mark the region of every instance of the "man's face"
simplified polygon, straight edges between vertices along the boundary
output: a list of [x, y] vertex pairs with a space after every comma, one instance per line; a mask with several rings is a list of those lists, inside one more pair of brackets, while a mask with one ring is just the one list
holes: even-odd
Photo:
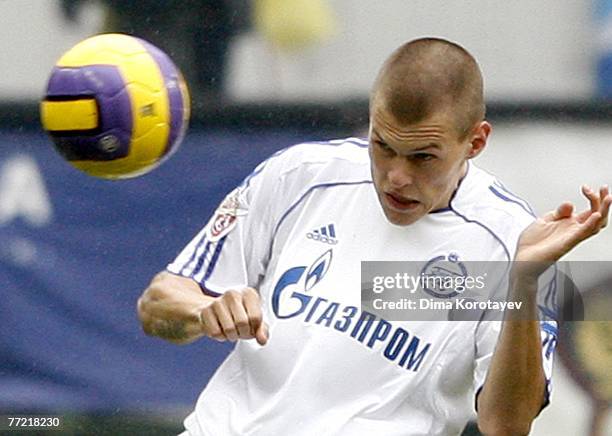
[[421, 122], [410, 125], [401, 125], [379, 103], [372, 106], [370, 123], [369, 144], [373, 182], [384, 213], [390, 222], [397, 225], [410, 225], [430, 212], [448, 206], [451, 197], [467, 168], [467, 160], [477, 154], [485, 146], [490, 127], [486, 122], [480, 123], [475, 129], [485, 129], [483, 141], [474, 140], [474, 135], [470, 133], [461, 138], [451, 114], [446, 111], [438, 112]]

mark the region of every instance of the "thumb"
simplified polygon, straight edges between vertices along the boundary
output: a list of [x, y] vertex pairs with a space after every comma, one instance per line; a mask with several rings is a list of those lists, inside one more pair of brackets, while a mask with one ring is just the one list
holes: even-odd
[[266, 323], [262, 321], [258, 327], [256, 332], [255, 333], [255, 337], [258, 343], [263, 346], [267, 343], [269, 336], [269, 331], [268, 327]]

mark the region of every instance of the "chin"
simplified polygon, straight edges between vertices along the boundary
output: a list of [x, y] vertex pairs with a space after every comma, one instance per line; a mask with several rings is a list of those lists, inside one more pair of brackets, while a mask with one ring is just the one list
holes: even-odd
[[416, 222], [422, 218], [426, 214], [422, 213], [400, 213], [395, 211], [384, 209], [385, 216], [390, 223], [399, 226], [407, 226], [412, 224]]

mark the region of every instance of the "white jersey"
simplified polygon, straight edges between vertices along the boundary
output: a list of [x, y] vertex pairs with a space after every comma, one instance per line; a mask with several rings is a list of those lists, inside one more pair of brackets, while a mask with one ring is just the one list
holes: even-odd
[[[464, 260], [494, 260], [507, 262], [512, 258], [520, 232], [534, 219], [527, 204], [506, 191], [495, 178], [471, 163], [448, 208], [431, 213], [409, 226], [396, 226], [387, 221], [377, 198], [371, 176], [367, 142], [353, 138], [345, 140], [303, 144], [285, 149], [265, 161], [223, 202], [216, 215], [168, 267], [169, 272], [193, 278], [213, 294], [249, 286], [259, 290], [270, 334], [268, 344], [262, 347], [253, 340], [241, 340], [214, 375], [199, 398], [194, 412], [184, 422], [190, 435], [332, 435], [336, 436], [383, 435], [457, 435], [474, 415], [475, 393], [483, 384], [499, 332], [500, 322], [389, 321], [360, 309], [360, 274], [361, 260], [424, 260], [452, 254]], [[550, 346], [546, 355], [545, 373], [550, 377]]]

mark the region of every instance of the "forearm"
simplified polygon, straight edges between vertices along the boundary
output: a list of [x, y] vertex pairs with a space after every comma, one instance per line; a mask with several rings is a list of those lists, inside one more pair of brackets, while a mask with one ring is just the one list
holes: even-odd
[[520, 279], [513, 281], [510, 287], [509, 298], [522, 304], [520, 312], [512, 312], [504, 320], [501, 333], [491, 362], [485, 384], [478, 398], [478, 424], [483, 433], [489, 435], [517, 435], [528, 434], [532, 422], [539, 412], [544, 398], [545, 380], [542, 363], [541, 340], [536, 299], [537, 279]]
[[149, 335], [156, 336], [178, 344], [189, 343], [204, 335], [200, 318], [200, 311], [209, 304], [215, 298], [204, 295], [194, 281], [162, 272], [155, 277], [138, 301], [138, 315], [144, 331]]

